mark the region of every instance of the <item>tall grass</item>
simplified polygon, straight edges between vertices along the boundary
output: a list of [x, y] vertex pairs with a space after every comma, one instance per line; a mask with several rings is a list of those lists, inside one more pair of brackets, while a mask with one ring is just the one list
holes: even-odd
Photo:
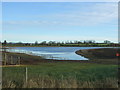
[[7, 83], [3, 84], [3, 88], [118, 88], [117, 79], [115, 78], [107, 78], [103, 80], [89, 81], [79, 81], [73, 78], [63, 80], [61, 79], [62, 80], [57, 80], [48, 76], [44, 76], [44, 77], [33, 78], [29, 79], [27, 84], [26, 84], [24, 79], [23, 82], [19, 83], [18, 83], [14, 81], [5, 80], [7, 81], [5, 82]]
[[26, 84], [25, 79], [25, 67], [4, 67], [3, 70], [3, 88], [117, 88], [118, 86], [117, 82], [118, 78], [117, 73], [117, 66], [115, 65], [105, 65], [95, 64], [71, 63], [67, 63], [63, 62], [61, 63], [41, 63], [40, 65], [34, 66], [28, 66], [28, 80]]

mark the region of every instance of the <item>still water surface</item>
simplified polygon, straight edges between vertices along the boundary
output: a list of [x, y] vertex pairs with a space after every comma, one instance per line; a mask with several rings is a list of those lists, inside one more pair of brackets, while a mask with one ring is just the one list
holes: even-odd
[[16, 47], [12, 49], [9, 49], [10, 52], [15, 52], [24, 53], [32, 55], [41, 56], [47, 59], [51, 59], [64, 60], [88, 60], [88, 59], [76, 54], [75, 51], [82, 49], [90, 49], [99, 48], [103, 48], [101, 47]]

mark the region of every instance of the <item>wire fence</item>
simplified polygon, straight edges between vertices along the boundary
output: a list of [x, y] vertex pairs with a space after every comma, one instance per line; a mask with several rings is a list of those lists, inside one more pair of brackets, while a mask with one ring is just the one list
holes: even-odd
[[20, 65], [21, 61], [21, 57], [8, 55], [5, 53], [6, 54], [2, 55], [2, 64], [5, 65]]

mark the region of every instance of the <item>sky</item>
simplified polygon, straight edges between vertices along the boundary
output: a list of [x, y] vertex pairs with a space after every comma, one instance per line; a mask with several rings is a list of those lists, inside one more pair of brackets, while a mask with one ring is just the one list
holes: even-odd
[[118, 3], [112, 2], [3, 2], [2, 5], [2, 21], [3, 25], [2, 26], [3, 30], [2, 31], [2, 36], [3, 34], [2, 40], [6, 40], [9, 42], [32, 42], [39, 41], [37, 42], [46, 41], [62, 41], [73, 40], [71, 41], [78, 40], [95, 40], [98, 42], [102, 42], [105, 40], [109, 40], [113, 42], [117, 42], [118, 40], [118, 25], [117, 27], [118, 21], [118, 7]]
[[119, 2], [119, 0], [0, 0], [3, 2], [50, 2], [48, 1], [53, 2]]

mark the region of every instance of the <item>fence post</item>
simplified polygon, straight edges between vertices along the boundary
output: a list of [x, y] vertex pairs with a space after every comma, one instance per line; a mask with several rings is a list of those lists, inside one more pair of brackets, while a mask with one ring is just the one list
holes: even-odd
[[11, 64], [13, 64], [13, 57], [11, 55]]
[[5, 66], [6, 64], [7, 56], [5, 52], [4, 64]]
[[18, 63], [20, 66], [20, 57], [18, 57]]
[[26, 76], [26, 87], [28, 84], [28, 70], [26, 66], [25, 70]]

